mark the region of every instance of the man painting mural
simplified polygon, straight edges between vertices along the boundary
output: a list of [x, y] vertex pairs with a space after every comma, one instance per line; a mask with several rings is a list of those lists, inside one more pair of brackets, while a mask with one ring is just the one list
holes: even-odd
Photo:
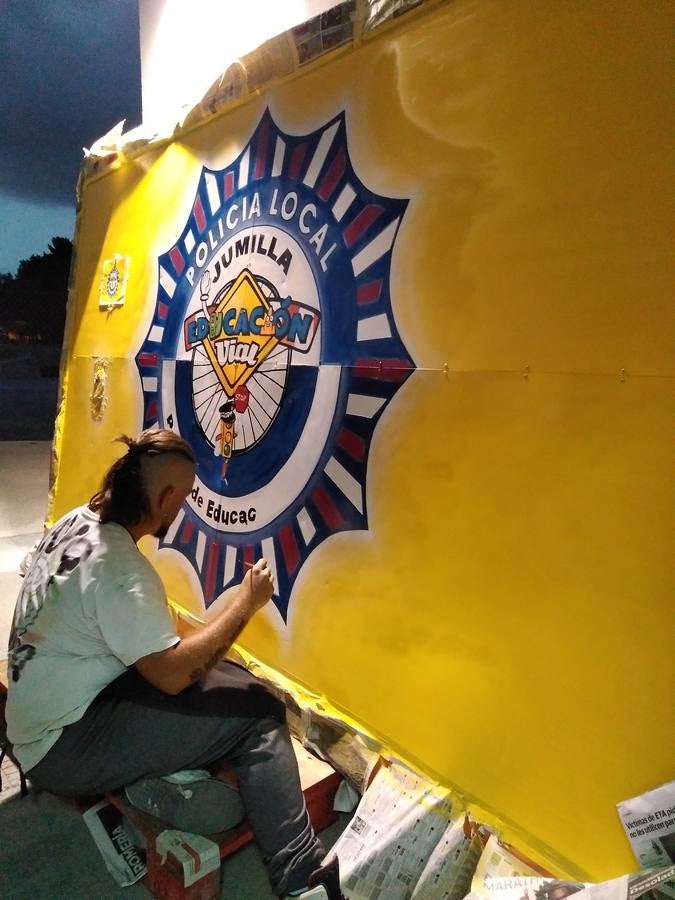
[[[181, 640], [176, 634], [160, 577], [136, 546], [142, 536], [164, 537], [193, 486], [196, 462], [190, 446], [174, 432], [159, 429], [143, 432], [137, 441], [122, 437], [128, 451], [106, 472], [101, 489], [87, 505], [68, 513], [45, 535], [34, 556], [18, 598], [9, 647], [8, 734], [19, 762], [37, 785], [56, 794], [72, 797], [103, 793], [155, 776], [228, 764], [236, 774], [244, 808], [266, 862], [272, 886], [278, 894], [337, 900], [341, 897], [336, 860], [322, 867], [325, 853], [309, 822], [282, 704], [242, 667], [220, 661], [252, 616], [270, 600], [275, 585], [267, 562], [259, 560], [239, 585], [228, 590], [224, 610], [201, 630]], [[223, 783], [212, 778], [212, 801], [223, 797]]]

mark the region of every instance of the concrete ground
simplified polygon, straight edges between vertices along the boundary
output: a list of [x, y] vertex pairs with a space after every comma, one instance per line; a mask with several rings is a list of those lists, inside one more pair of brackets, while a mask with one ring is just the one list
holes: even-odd
[[[142, 883], [121, 889], [108, 872], [79, 812], [51, 795], [44, 793], [34, 797], [22, 798], [16, 793], [3, 799], [11, 791], [4, 791], [0, 797], [0, 895], [4, 900], [34, 900], [39, 897], [48, 900], [93, 900], [149, 900], [152, 896]], [[260, 852], [255, 845], [250, 844], [223, 863], [221, 873], [221, 900], [274, 900]], [[347, 826], [350, 816], [340, 813], [338, 820], [320, 835], [324, 845], [329, 849]]]
[[0, 672], [4, 671], [4, 662], [7, 658], [7, 645], [14, 606], [21, 582], [18, 572], [19, 564], [25, 555], [42, 535], [47, 503], [51, 441], [0, 441]]

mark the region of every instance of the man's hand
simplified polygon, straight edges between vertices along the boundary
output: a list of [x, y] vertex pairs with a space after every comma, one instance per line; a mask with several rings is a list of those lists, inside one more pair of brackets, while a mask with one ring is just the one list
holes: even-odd
[[253, 615], [269, 601], [274, 591], [274, 581], [272, 573], [266, 561], [261, 559], [246, 572], [240, 586], [230, 589], [229, 602], [213, 621], [200, 630], [188, 636], [172, 647], [146, 656], [136, 661], [135, 665], [146, 680], [167, 694], [176, 694], [204, 676], [206, 672], [220, 661]]
[[274, 578], [266, 560], [260, 559], [255, 564], [245, 575], [241, 585], [245, 602], [250, 605], [251, 615], [262, 608], [271, 598], [274, 592]]

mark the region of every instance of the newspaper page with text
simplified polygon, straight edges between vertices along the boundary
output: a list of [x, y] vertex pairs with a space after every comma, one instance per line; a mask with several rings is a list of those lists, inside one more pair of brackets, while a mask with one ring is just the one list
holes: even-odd
[[663, 866], [675, 862], [675, 780], [643, 794], [617, 804], [618, 814], [636, 858], [642, 867], [651, 866]]
[[380, 768], [362, 799], [349, 826], [333, 848], [340, 860], [343, 887], [351, 900], [409, 900], [435, 847], [445, 833], [451, 820], [452, 804], [448, 791], [426, 780], [402, 765], [395, 763]]

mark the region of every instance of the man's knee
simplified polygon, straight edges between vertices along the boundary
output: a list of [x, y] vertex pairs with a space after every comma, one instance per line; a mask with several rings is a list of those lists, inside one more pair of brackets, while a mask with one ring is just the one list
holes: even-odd
[[266, 766], [270, 763], [280, 767], [281, 773], [291, 769], [297, 772], [297, 762], [292, 746], [288, 725], [272, 717], [264, 717], [247, 721], [236, 748], [228, 757], [228, 761], [236, 771], [239, 778], [249, 782], [252, 774], [257, 783], [258, 774], [253, 775], [260, 764]]
[[286, 721], [286, 710], [284, 702], [280, 699], [260, 680], [241, 667], [225, 662], [212, 669], [200, 684], [193, 688], [195, 700], [200, 704], [205, 703], [220, 714], [228, 716], [245, 718], [252, 717], [258, 719], [271, 718], [282, 724]]

